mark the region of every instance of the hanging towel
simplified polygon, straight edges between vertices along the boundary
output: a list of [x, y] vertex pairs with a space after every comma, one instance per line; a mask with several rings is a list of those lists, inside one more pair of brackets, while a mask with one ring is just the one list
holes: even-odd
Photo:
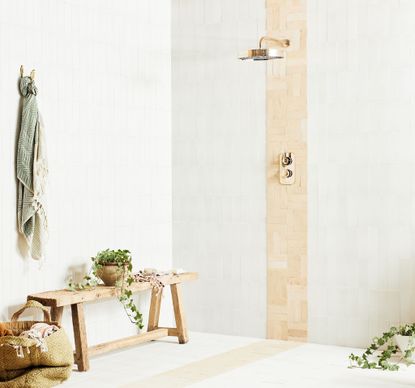
[[18, 183], [18, 201], [17, 206], [18, 228], [19, 232], [23, 235], [27, 243], [31, 257], [37, 260], [42, 259], [47, 236], [47, 219], [44, 204], [44, 197], [45, 187], [48, 170], [43, 130], [36, 99], [37, 91], [34, 81], [29, 77], [21, 77], [20, 82], [20, 91], [23, 97], [23, 103], [20, 134], [17, 148], [16, 171]]

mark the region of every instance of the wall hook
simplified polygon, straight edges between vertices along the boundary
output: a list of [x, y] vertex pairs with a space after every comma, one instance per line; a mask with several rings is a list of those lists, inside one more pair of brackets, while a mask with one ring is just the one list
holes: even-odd
[[[24, 77], [24, 67], [22, 64], [20, 67], [20, 76], [23, 77]], [[32, 69], [31, 74], [30, 72], [30, 77], [32, 80], [33, 81], [35, 77], [35, 69]]]

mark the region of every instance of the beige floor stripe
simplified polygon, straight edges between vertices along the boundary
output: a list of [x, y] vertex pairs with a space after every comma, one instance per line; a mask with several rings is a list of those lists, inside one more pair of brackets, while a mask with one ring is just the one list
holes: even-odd
[[166, 387], [173, 388], [184, 387], [218, 375], [260, 360], [302, 345], [304, 344], [286, 341], [280, 341], [264, 340], [220, 354], [195, 362], [190, 363], [183, 366], [124, 386], [126, 388], [132, 388], [136, 387], [145, 388], [155, 388]]

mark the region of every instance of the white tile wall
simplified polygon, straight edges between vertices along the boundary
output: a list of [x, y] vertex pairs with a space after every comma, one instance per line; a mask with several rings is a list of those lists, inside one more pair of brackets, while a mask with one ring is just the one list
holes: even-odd
[[413, 322], [415, 318], [415, 247], [414, 241], [415, 223], [415, 102], [414, 98], [415, 64], [415, 2], [388, 0], [350, 0], [346, 1], [308, 0], [308, 38], [309, 184], [309, 339], [315, 342], [355, 346], [365, 346], [370, 338], [393, 324]]
[[173, 0], [172, 5], [172, 86], [173, 220], [173, 256], [175, 266], [200, 272], [201, 279], [186, 290], [186, 303], [190, 312], [188, 320], [192, 330], [264, 337], [266, 322], [266, 256], [265, 209], [265, 63], [240, 62], [237, 57], [256, 45], [258, 37], [263, 34], [265, 22], [265, 5], [263, 0]]
[[[68, 270], [73, 266], [89, 264], [89, 257], [104, 248], [129, 248], [133, 253], [136, 267], [170, 268], [172, 264], [171, 251], [171, 118], [170, 1], [94, 0], [18, 0], [0, 2], [0, 226], [1, 237], [0, 252], [0, 320], [6, 319], [29, 293], [63, 287]], [[50, 236], [47, 259], [42, 268], [20, 256], [17, 244], [16, 221], [16, 186], [14, 170], [16, 127], [19, 99], [17, 84], [20, 64], [37, 69], [38, 99], [45, 123], [50, 167], [50, 180], [48, 189]], [[113, 338], [134, 330], [117, 301], [88, 305], [87, 317], [88, 335], [91, 343]], [[148, 298], [144, 295], [141, 300], [146, 304]]]

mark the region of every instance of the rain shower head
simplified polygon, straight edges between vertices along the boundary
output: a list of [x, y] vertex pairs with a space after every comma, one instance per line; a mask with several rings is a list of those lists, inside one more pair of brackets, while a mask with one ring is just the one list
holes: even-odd
[[245, 60], [262, 60], [281, 59], [285, 57], [283, 51], [277, 48], [263, 48], [262, 45], [264, 41], [272, 42], [273, 44], [282, 47], [280, 48], [285, 48], [289, 47], [290, 43], [289, 39], [284, 39], [280, 40], [265, 36], [260, 38], [259, 43], [259, 47], [257, 48], [248, 50], [247, 55], [238, 59]]

